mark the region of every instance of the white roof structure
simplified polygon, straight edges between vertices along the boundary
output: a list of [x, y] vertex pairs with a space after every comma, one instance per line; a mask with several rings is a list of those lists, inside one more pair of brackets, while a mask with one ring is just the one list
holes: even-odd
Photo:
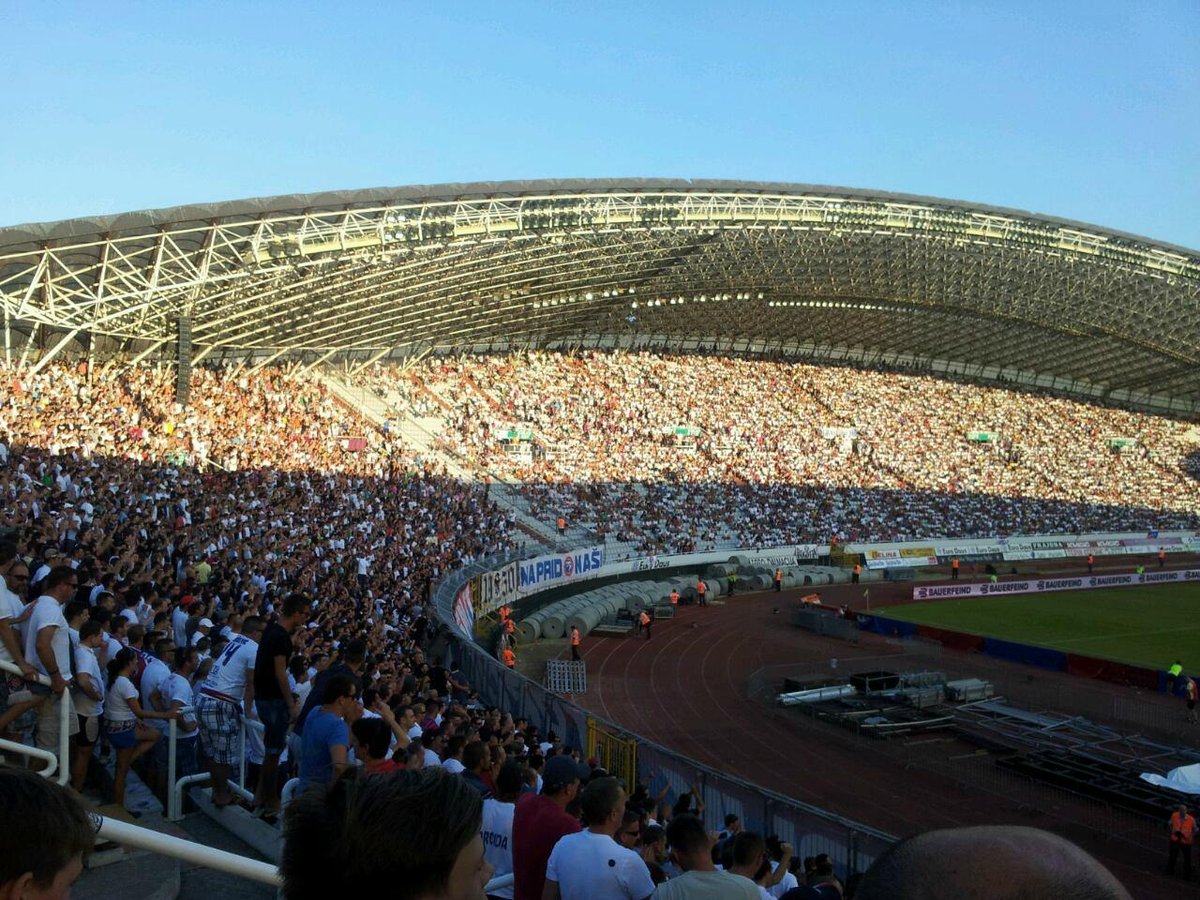
[[1200, 253], [1135, 236], [1029, 213], [930, 198], [819, 186], [742, 182], [626, 179], [462, 184], [285, 196], [0, 229], [0, 292], [10, 356], [15, 335], [35, 335], [35, 366], [61, 352], [116, 342], [148, 352], [172, 349], [184, 319], [198, 360], [213, 354], [324, 359], [343, 353], [364, 360], [429, 352], [537, 347], [624, 346], [771, 354], [859, 364], [902, 364], [961, 376], [1026, 383], [1178, 413], [1200, 410]]

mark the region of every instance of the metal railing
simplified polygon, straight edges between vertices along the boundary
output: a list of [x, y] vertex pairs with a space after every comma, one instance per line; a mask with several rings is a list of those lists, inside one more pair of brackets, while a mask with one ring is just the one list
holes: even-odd
[[[17, 753], [30, 758], [44, 760], [47, 764], [46, 768], [38, 772], [45, 777], [54, 776], [58, 784], [65, 785], [70, 777], [69, 729], [70, 717], [74, 712], [69, 689], [64, 690], [60, 698], [55, 698], [52, 692], [42, 703], [60, 702], [59, 743], [57, 755], [53, 752], [18, 742], [0, 739], [0, 750]], [[0, 670], [9, 672], [28, 679], [16, 664], [0, 660]], [[36, 683], [49, 689], [51, 685], [50, 677], [38, 673]]]
[[[737, 813], [747, 827], [765, 834], [776, 834], [803, 855], [829, 854], [844, 877], [865, 870], [875, 858], [898, 840], [895, 836], [717, 770], [639, 736], [580, 707], [505, 666], [472, 641], [465, 640], [452, 630], [458, 651], [457, 662], [470, 684], [487, 703], [498, 706], [515, 718], [524, 717], [544, 734], [554, 730], [566, 747], [586, 748], [589, 721], [600, 722], [608, 733], [637, 740], [637, 777], [647, 784], [653, 797], [666, 786], [669, 800], [695, 788], [704, 797], [706, 826], [719, 829], [724, 813]], [[434, 606], [444, 622], [452, 623], [453, 597], [464, 582], [489, 567], [485, 559], [449, 575], [434, 591]]]
[[107, 817], [94, 813], [90, 813], [99, 837], [118, 844], [164, 855], [186, 862], [278, 887], [283, 885], [277, 868], [272, 864], [248, 858]]

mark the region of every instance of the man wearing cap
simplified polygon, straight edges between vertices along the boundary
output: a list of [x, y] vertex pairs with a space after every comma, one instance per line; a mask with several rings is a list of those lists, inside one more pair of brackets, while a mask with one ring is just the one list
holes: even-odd
[[516, 804], [513, 822], [513, 850], [514, 900], [541, 900], [545, 886], [547, 862], [556, 843], [562, 836], [578, 833], [581, 829], [579, 821], [566, 812], [566, 808], [577, 796], [581, 782], [590, 775], [587, 767], [566, 755], [555, 755], [546, 761], [542, 775], [542, 791], [540, 795], [526, 794]]
[[211, 619], [205, 617], [200, 619], [197, 625], [197, 630], [191, 636], [189, 646], [195, 646], [202, 637], [209, 637], [213, 624]]

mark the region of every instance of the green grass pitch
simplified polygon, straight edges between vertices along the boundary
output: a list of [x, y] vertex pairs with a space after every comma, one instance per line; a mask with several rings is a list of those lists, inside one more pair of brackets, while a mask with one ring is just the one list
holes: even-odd
[[1187, 673], [1200, 670], [1200, 583], [1177, 584], [1019, 595], [978, 597], [916, 603], [877, 609], [878, 614], [906, 621], [1040, 646], [1157, 669], [1167, 669], [1176, 658], [1181, 660]]

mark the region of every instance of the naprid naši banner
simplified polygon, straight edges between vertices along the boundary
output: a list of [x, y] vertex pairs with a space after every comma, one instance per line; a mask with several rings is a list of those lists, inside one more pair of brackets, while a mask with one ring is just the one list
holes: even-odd
[[537, 592], [589, 576], [604, 564], [604, 547], [599, 545], [579, 549], [566, 553], [548, 555], [517, 563], [519, 577], [517, 591], [521, 595]]

